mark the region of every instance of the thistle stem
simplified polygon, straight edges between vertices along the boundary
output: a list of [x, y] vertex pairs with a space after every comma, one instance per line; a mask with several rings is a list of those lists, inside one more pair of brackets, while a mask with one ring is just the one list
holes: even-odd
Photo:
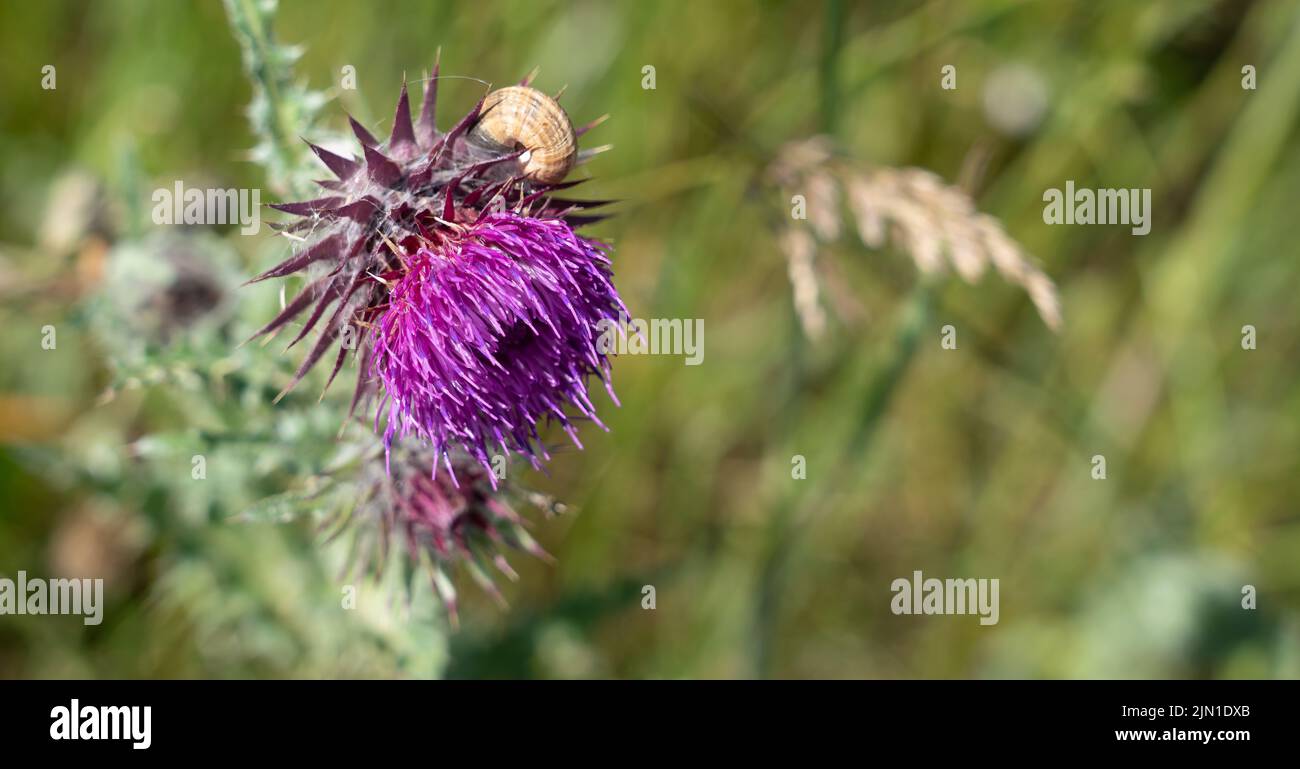
[[224, 4], [234, 37], [240, 46], [245, 69], [253, 85], [254, 97], [248, 108], [250, 126], [261, 142], [254, 151], [255, 160], [264, 167], [270, 184], [279, 193], [305, 198], [310, 192], [308, 173], [311, 161], [306, 144], [295, 139], [298, 133], [307, 129], [324, 97], [295, 84], [292, 79], [292, 68], [300, 53], [295, 48], [277, 45], [271, 27], [277, 5], [276, 0], [225, 0]]

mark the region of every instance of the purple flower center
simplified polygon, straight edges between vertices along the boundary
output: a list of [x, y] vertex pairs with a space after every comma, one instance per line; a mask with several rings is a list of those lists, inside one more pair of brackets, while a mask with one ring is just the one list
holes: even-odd
[[589, 375], [599, 375], [613, 399], [608, 360], [597, 344], [602, 319], [614, 323], [625, 309], [611, 281], [610, 264], [600, 244], [581, 238], [561, 219], [535, 219], [511, 212], [488, 213], [460, 234], [410, 254], [373, 333], [374, 347], [373, 370], [385, 389], [376, 416], [376, 426], [386, 411], [385, 442], [414, 433], [429, 442], [451, 473], [449, 450], [459, 446], [490, 471], [493, 447], [525, 456], [536, 467], [549, 456], [537, 430], [542, 420], [559, 422], [577, 446], [581, 446], [566, 407], [601, 426], [585, 385]]

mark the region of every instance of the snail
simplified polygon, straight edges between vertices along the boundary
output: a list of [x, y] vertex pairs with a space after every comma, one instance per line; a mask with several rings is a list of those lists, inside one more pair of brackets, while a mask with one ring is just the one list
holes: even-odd
[[481, 117], [470, 136], [482, 145], [514, 151], [524, 149], [518, 160], [525, 178], [542, 185], [561, 182], [573, 167], [577, 159], [576, 132], [567, 114], [555, 99], [535, 89], [525, 86], [512, 86], [491, 92], [485, 97]]

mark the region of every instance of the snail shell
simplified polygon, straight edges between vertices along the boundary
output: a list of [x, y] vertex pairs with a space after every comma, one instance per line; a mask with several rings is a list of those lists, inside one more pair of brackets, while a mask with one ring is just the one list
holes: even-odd
[[525, 177], [537, 183], [550, 184], [561, 182], [575, 164], [577, 152], [575, 131], [568, 116], [558, 102], [538, 90], [524, 86], [513, 86], [491, 92], [485, 98], [482, 110], [483, 116], [472, 131], [472, 136], [480, 143], [510, 150], [525, 149], [518, 159]]

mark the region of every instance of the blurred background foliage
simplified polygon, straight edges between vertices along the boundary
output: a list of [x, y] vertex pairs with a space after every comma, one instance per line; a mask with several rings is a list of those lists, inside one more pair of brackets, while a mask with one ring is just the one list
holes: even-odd
[[[583, 142], [616, 146], [584, 169], [586, 197], [620, 199], [617, 216], [590, 229], [616, 246], [616, 281], [634, 316], [705, 319], [705, 362], [694, 368], [671, 356], [622, 356], [613, 366], [621, 408], [596, 395], [610, 433], [583, 427], [584, 451], [560, 451], [547, 474], [521, 477], [576, 510], [534, 529], [558, 563], [512, 558], [521, 575], [502, 611], [460, 574], [462, 628], [451, 632], [424, 586], [407, 606], [391, 585], [361, 584], [356, 610], [341, 609], [340, 548], [321, 546], [309, 519], [279, 524], [280, 509], [238, 517], [263, 497], [301, 490], [333, 452], [348, 387], [315, 406], [319, 378], [272, 406], [299, 357], [277, 345], [237, 347], [279, 305], [279, 285], [236, 286], [289, 248], [270, 232], [244, 237], [236, 227], [156, 227], [149, 219], [152, 190], [173, 185], [261, 188], [268, 203], [282, 184], [250, 160], [249, 83], [220, 3], [62, 2], [0, 4], [0, 360], [0, 574], [103, 576], [108, 597], [103, 625], [85, 628], [78, 617], [0, 617], [0, 677], [448, 676], [453, 677], [1300, 677], [1300, 321], [1293, 209], [1300, 186], [1300, 6], [1290, 0], [795, 2], [370, 3], [284, 0], [273, 27], [280, 41], [304, 48], [295, 76], [332, 99], [295, 133], [323, 140], [346, 131], [345, 109], [381, 136], [402, 78], [423, 78], [441, 45], [443, 73], [505, 84], [540, 66], [539, 88], [559, 90], [576, 123], [613, 114]], [[922, 166], [963, 187], [1039, 260], [1060, 289], [1066, 322], [1059, 336], [1047, 330], [1022, 292], [999, 281], [921, 280], [905, 254], [842, 240], [818, 244], [823, 283], [839, 296], [826, 333], [814, 343], [800, 333], [776, 228], [788, 222], [789, 200], [763, 173], [784, 143], [828, 134], [844, 156], [868, 166]], [[889, 582], [919, 570], [932, 577], [999, 577], [1001, 622], [982, 628], [974, 617], [898, 617], [889, 612]], [[1135, 238], [1125, 226], [1045, 226], [1041, 195], [1069, 179], [1084, 188], [1152, 188], [1152, 233]], [[439, 120], [444, 129], [483, 93], [468, 79], [443, 82]], [[958, 328], [958, 351], [940, 349], [941, 325]], [[1242, 325], [1257, 327], [1258, 350], [1241, 349]], [[1239, 607], [1244, 584], [1258, 589], [1258, 610]], [[1257, 67], [1259, 90], [1242, 89], [1242, 66]], [[945, 64], [957, 67], [957, 89], [939, 88]], [[807, 480], [791, 479], [792, 456], [807, 458]], [[1107, 457], [1108, 479], [1091, 478], [1094, 454]], [[356, 67], [356, 90], [339, 89], [344, 65]], [[57, 89], [41, 89], [43, 66], [56, 66]], [[41, 349], [43, 326], [57, 328], [57, 349]], [[206, 456], [207, 479], [191, 478], [194, 454]], [[642, 585], [656, 586], [656, 609], [642, 609]], [[655, 90], [642, 88], [645, 65], [655, 66]]]

